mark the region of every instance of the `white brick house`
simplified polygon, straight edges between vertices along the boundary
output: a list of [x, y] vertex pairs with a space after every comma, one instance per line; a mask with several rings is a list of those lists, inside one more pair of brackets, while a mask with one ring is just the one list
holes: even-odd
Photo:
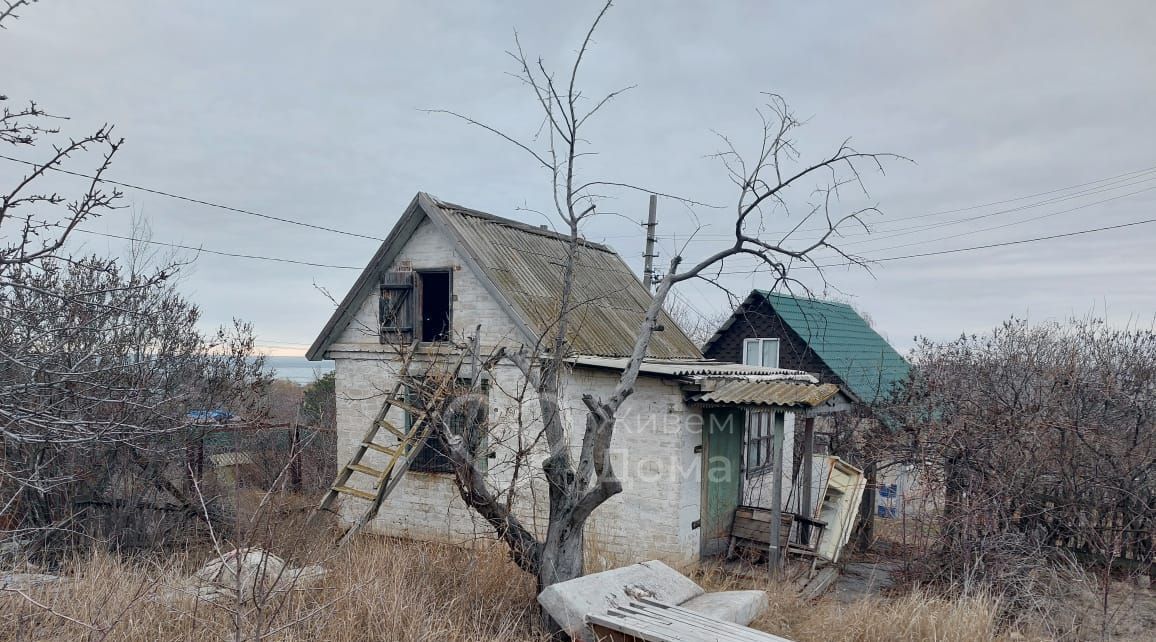
[[[398, 344], [421, 340], [417, 362], [444, 359], [457, 342], [474, 341], [483, 355], [505, 347], [535, 346], [550, 333], [566, 251], [566, 236], [450, 204], [419, 192], [306, 354], [311, 359], [335, 361], [339, 462], [349, 458], [399, 374]], [[623, 560], [653, 558], [682, 562], [720, 551], [736, 504], [769, 505], [770, 437], [776, 416], [790, 444], [795, 413], [827, 402], [835, 392], [806, 373], [708, 361], [671, 319], [663, 315], [633, 396], [622, 406], [614, 437], [615, 468], [624, 490], [596, 511], [587, 530], [591, 550]], [[570, 372], [564, 389], [567, 426], [583, 426], [582, 394], [609, 396], [615, 385], [650, 296], [618, 255], [605, 246], [583, 241], [575, 273], [576, 300], [583, 301], [568, 339]], [[487, 434], [479, 439], [476, 455], [484, 464], [491, 482], [529, 528], [544, 534], [547, 497], [540, 472], [541, 450], [532, 447], [540, 429], [537, 400], [514, 365], [500, 362], [489, 374]], [[464, 506], [452, 475], [440, 468], [436, 447], [427, 446], [429, 456], [418, 459], [368, 528], [377, 532], [417, 539], [461, 542], [492, 536], [488, 525]], [[346, 499], [341, 514], [350, 519], [360, 511], [355, 499]], [[790, 489], [790, 448], [779, 471]], [[396, 425], [404, 425], [405, 417], [397, 409], [388, 418]], [[517, 466], [515, 452], [532, 453]], [[571, 430], [576, 450], [582, 434]]]

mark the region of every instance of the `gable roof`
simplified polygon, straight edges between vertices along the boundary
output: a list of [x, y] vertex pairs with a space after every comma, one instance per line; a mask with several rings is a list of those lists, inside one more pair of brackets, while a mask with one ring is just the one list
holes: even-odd
[[[508, 313], [531, 346], [553, 328], [563, 284], [560, 276], [567, 256], [569, 236], [449, 203], [419, 192], [307, 352], [307, 358], [318, 361], [350, 322], [360, 302], [373, 291], [420, 224], [427, 219], [450, 239], [465, 265]], [[630, 355], [651, 296], [620, 256], [608, 247], [581, 239], [573, 280], [573, 300], [579, 304], [572, 318], [568, 341], [575, 353], [614, 356]], [[702, 358], [699, 349], [664, 311], [658, 320], [666, 329], [655, 333], [647, 355], [663, 358]]]
[[[763, 290], [753, 290], [743, 305], [766, 301], [789, 329], [796, 334], [835, 375], [846, 390], [859, 400], [869, 404], [888, 391], [892, 385], [907, 376], [910, 364], [850, 306], [846, 304], [770, 292]], [[733, 316], [707, 343], [707, 348], [734, 322]]]

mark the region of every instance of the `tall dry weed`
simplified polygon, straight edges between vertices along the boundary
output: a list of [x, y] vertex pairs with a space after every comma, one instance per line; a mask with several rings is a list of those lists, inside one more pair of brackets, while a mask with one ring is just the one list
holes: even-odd
[[[140, 641], [230, 640], [448, 642], [487, 640], [542, 642], [548, 638], [537, 629], [533, 579], [517, 569], [499, 545], [480, 544], [470, 549], [365, 536], [337, 552], [322, 547], [296, 552], [297, 563], [320, 562], [330, 571], [320, 584], [240, 602], [211, 603], [186, 596], [174, 598], [174, 590], [182, 586], [191, 571], [213, 556], [208, 550], [190, 551], [158, 562], [97, 552], [71, 561], [61, 569], [71, 582], [37, 587], [20, 594], [0, 591], [0, 642], [33, 640]], [[959, 641], [1009, 639], [1008, 630], [1024, 631], [1028, 639], [1077, 639], [1092, 631], [1087, 627], [1078, 632], [1058, 621], [1050, 629], [1019, 622], [1009, 630], [1000, 622], [1000, 599], [980, 592], [959, 599], [919, 591], [897, 596], [877, 596], [845, 604], [827, 597], [810, 603], [799, 598], [794, 585], [732, 574], [717, 565], [683, 568], [708, 590], [762, 589], [768, 592], [769, 608], [752, 626], [799, 642], [842, 640], [855, 642], [910, 641]]]
[[122, 640], [128, 642], [163, 640], [305, 640], [417, 642], [483, 640], [541, 640], [534, 627], [533, 579], [518, 571], [499, 549], [465, 550], [445, 545], [408, 543], [366, 536], [328, 559], [326, 580], [316, 585], [241, 603], [215, 602], [180, 596], [188, 568], [198, 563], [178, 558], [165, 565], [126, 562], [109, 553], [95, 554], [64, 566], [70, 582], [0, 594], [0, 640]]

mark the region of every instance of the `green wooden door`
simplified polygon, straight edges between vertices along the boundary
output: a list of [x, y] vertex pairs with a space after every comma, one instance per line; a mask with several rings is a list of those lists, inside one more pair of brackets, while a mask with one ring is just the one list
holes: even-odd
[[717, 408], [705, 408], [703, 412], [704, 425], [703, 433], [702, 490], [701, 525], [701, 551], [703, 556], [710, 556], [725, 552], [728, 545], [734, 511], [738, 504], [741, 490], [741, 464], [743, 435], [745, 426], [745, 411], [741, 409]]

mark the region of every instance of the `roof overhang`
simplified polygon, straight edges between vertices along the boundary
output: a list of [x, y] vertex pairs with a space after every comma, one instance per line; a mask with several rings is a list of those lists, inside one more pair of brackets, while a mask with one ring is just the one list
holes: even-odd
[[839, 396], [839, 387], [833, 384], [823, 384], [788, 381], [753, 381], [733, 380], [724, 382], [710, 390], [689, 394], [687, 401], [698, 405], [719, 406], [763, 407], [800, 412], [814, 411]]
[[[802, 371], [763, 367], [717, 361], [708, 359], [662, 359], [649, 357], [644, 359], [639, 373], [673, 378], [696, 379], [708, 378], [729, 379], [741, 379], [747, 381], [791, 381], [801, 383], [818, 383], [818, 379], [812, 374]], [[565, 360], [575, 366], [618, 370], [624, 370], [629, 362], [629, 357], [585, 355], [575, 355]]]

